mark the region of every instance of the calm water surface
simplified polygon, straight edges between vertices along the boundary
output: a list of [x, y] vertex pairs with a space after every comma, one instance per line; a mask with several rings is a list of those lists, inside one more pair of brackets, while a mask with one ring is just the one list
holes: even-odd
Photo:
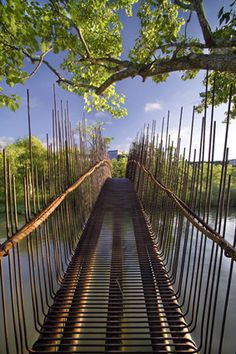
[[[231, 323], [235, 323], [236, 311], [236, 267], [234, 267], [234, 273], [231, 288], [231, 295], [229, 304], [228, 315], [226, 326], [226, 333], [224, 349], [223, 353], [217, 353], [213, 348], [210, 354], [236, 354], [236, 332], [234, 327], [233, 329]], [[27, 248], [26, 243], [24, 240], [21, 244], [21, 264], [25, 271], [23, 275], [24, 297], [26, 309], [27, 311], [27, 304], [31, 303], [29, 277], [28, 267]], [[225, 238], [231, 243], [233, 243], [234, 233], [236, 222], [236, 209], [230, 211], [230, 213], [227, 219], [227, 225]], [[225, 289], [227, 285], [227, 281], [229, 262], [223, 258], [222, 267], [222, 273], [223, 275], [220, 280], [220, 288]], [[33, 316], [27, 318], [28, 322], [29, 340], [30, 341], [37, 339], [33, 326]], [[6, 239], [5, 234], [5, 216], [0, 213], [0, 243]], [[211, 243], [207, 244], [205, 263], [209, 262], [211, 247]], [[224, 304], [224, 298], [219, 298], [217, 304], [218, 312], [222, 311]], [[212, 211], [209, 218], [209, 223], [214, 226], [215, 211]], [[19, 223], [24, 224], [24, 217], [23, 215], [19, 217]], [[5, 350], [0, 344], [0, 354], [5, 354]], [[0, 323], [0, 339], [4, 334]], [[0, 321], [1, 323], [2, 313], [2, 309], [0, 305]], [[7, 274], [4, 281], [9, 282]], [[10, 310], [10, 301], [7, 306]], [[7, 302], [9, 297], [5, 297]], [[216, 328], [218, 325], [217, 320], [216, 322]], [[198, 334], [195, 337], [197, 341]], [[6, 263], [5, 259], [3, 263]]]

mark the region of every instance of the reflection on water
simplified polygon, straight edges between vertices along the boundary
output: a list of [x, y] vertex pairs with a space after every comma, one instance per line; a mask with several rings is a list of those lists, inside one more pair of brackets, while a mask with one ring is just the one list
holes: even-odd
[[[23, 307], [25, 310], [26, 315], [25, 322], [27, 337], [20, 339], [20, 334], [18, 329], [18, 346], [21, 347], [21, 340], [24, 344], [26, 340], [30, 347], [38, 336], [38, 332], [40, 328], [37, 322], [42, 324], [44, 317], [42, 313], [47, 311], [47, 307], [41, 303], [34, 300], [32, 302], [32, 296], [31, 281], [35, 281], [30, 276], [30, 272], [28, 250], [29, 245], [26, 238], [20, 242], [19, 253], [20, 254], [19, 261], [19, 265], [16, 260], [16, 273], [19, 280], [18, 268], [24, 269], [21, 273], [22, 289], [22, 296], [18, 296], [18, 300], [14, 297], [16, 320], [17, 321], [19, 315], [22, 320], [23, 313], [21, 309]], [[6, 309], [8, 324], [9, 352], [11, 354], [15, 354], [16, 345], [13, 328], [12, 306], [10, 286], [10, 268], [13, 269], [13, 257], [10, 257], [11, 265], [9, 262], [9, 257], [3, 257], [2, 264], [4, 279], [4, 286]], [[5, 335], [2, 320], [3, 316], [2, 312], [3, 310], [1, 305], [0, 308], [0, 338], [4, 338]], [[40, 288], [39, 290], [38, 274], [34, 274], [37, 292], [39, 294]], [[6, 354], [6, 348], [4, 347], [5, 343], [0, 346], [0, 354]], [[14, 281], [12, 281], [14, 295], [18, 290], [18, 294], [20, 294], [20, 288], [16, 289]], [[56, 278], [55, 274], [56, 272], [55, 268], [52, 268], [52, 279]], [[53, 286], [56, 291], [59, 287], [55, 280]], [[51, 250], [51, 254], [53, 254], [53, 246], [51, 241], [49, 246]], [[52, 301], [49, 297], [49, 305], [53, 304]], [[36, 313], [33, 312], [34, 305], [36, 308]], [[14, 271], [12, 269], [12, 277], [14, 278]], [[39, 264], [42, 271], [42, 263]], [[22, 327], [20, 331], [24, 332]], [[36, 251], [36, 247], [32, 250]], [[19, 312], [16, 310], [20, 308]], [[42, 307], [45, 307], [44, 311]]]
[[[211, 326], [213, 322], [213, 316], [215, 316], [214, 323], [214, 332], [211, 354], [236, 354], [236, 342], [235, 329], [231, 324], [235, 324], [236, 304], [236, 267], [234, 266], [233, 274], [231, 282], [231, 288], [228, 306], [225, 328], [224, 344], [222, 353], [218, 353], [217, 349], [219, 344], [223, 314], [225, 303], [225, 295], [228, 284], [228, 280], [230, 264], [230, 260], [222, 254], [222, 261], [219, 279], [219, 288], [218, 292], [219, 296], [215, 299], [214, 295], [215, 293], [219, 264], [219, 258], [221, 250], [218, 248], [218, 256], [216, 264], [213, 261], [213, 270], [209, 279], [208, 274], [212, 250], [213, 248], [213, 260], [216, 253], [216, 247], [214, 247], [212, 241], [206, 238], [206, 244], [205, 255], [203, 263], [203, 276], [200, 290], [201, 295], [207, 293], [208, 297], [206, 305], [204, 305], [205, 296], [204, 295], [200, 297], [199, 310], [196, 304], [197, 300], [197, 294], [195, 302], [190, 303], [190, 309], [195, 310], [195, 316], [200, 319], [200, 323], [203, 328], [203, 333], [208, 327], [208, 341], [209, 339]], [[230, 213], [227, 219], [227, 223], [225, 235], [226, 240], [233, 244], [236, 222], [236, 209], [230, 211]], [[198, 271], [197, 266], [196, 266], [192, 283], [188, 284], [187, 291], [187, 295], [191, 290], [194, 291], [196, 273], [201, 270], [202, 254], [196, 254], [196, 262], [200, 259]], [[192, 250], [195, 250], [195, 245], [201, 243], [201, 237], [195, 229], [194, 233]], [[192, 334], [198, 344], [200, 341], [201, 328], [197, 328]], [[214, 227], [216, 212], [214, 209], [209, 216], [209, 224]], [[215, 314], [213, 310], [208, 317], [208, 309], [212, 308], [215, 301], [216, 301], [216, 305]], [[215, 270], [214, 287], [213, 291], [211, 288], [211, 280]], [[193, 268], [194, 260], [193, 253], [190, 259], [190, 268]], [[186, 319], [188, 323], [191, 323], [192, 315], [188, 315]], [[196, 294], [198, 293], [199, 283], [196, 289]], [[207, 314], [204, 318], [203, 314], [203, 310]], [[188, 270], [184, 269], [184, 276]], [[181, 253], [184, 247], [180, 247]], [[181, 242], [184, 243], [184, 236]], [[180, 304], [182, 299], [184, 298], [180, 298]], [[223, 221], [222, 226], [221, 231], [223, 228]], [[187, 306], [183, 309], [186, 310]]]
[[[3, 243], [6, 239], [6, 220], [5, 213], [0, 213], [0, 243]], [[22, 214], [18, 214], [18, 219], [19, 227], [23, 226], [25, 222], [25, 216]]]
[[[231, 243], [232, 245], [233, 243], [234, 235], [235, 231], [236, 221], [236, 209], [234, 208], [232, 208], [229, 212], [229, 214], [227, 218], [226, 227], [225, 239]], [[213, 209], [210, 214], [209, 217], [209, 223], [214, 229], [215, 224], [216, 210]], [[223, 223], [222, 221], [222, 225], [223, 227]], [[223, 228], [224, 227], [220, 228], [223, 229]]]
[[[25, 240], [20, 243], [20, 258], [21, 266], [24, 271], [22, 274], [22, 282], [24, 290], [23, 299], [27, 314], [27, 324], [28, 340], [31, 344], [37, 337], [34, 323], [36, 322], [31, 310], [32, 304], [30, 283], [29, 260], [27, 250], [27, 241]], [[212, 353], [208, 354], [234, 354], [236, 351], [236, 343], [235, 328], [232, 328], [232, 324], [235, 320], [236, 308], [236, 269], [234, 266], [234, 272], [231, 287], [231, 295], [230, 295], [225, 332], [224, 349], [223, 353], [217, 353], [213, 346]], [[5, 276], [4, 280], [6, 292], [6, 307], [7, 313], [11, 313], [10, 291], [9, 284], [10, 283], [8, 257], [3, 258], [4, 277]], [[230, 214], [227, 219], [226, 238], [231, 244], [233, 242], [236, 218], [236, 210], [231, 210]], [[229, 261], [223, 257], [220, 281], [219, 294], [222, 289], [224, 294], [227, 285], [229, 265]], [[0, 213], [0, 242], [5, 241], [5, 216]], [[218, 297], [217, 304], [216, 319], [221, 317], [224, 306], [224, 298]], [[206, 254], [204, 262], [205, 267], [209, 264], [210, 255], [212, 246], [211, 242], [207, 242], [206, 247]], [[2, 306], [0, 306], [0, 338], [4, 338], [4, 330], [1, 321], [3, 315], [2, 312]], [[213, 210], [209, 217], [209, 223], [214, 227], [215, 211]], [[207, 273], [203, 275], [205, 281], [202, 290], [204, 292], [206, 285]], [[6, 350], [0, 344], [0, 354], [5, 354]], [[39, 314], [39, 322], [43, 323], [43, 316]], [[216, 320], [215, 325], [220, 332], [220, 325]], [[198, 342], [199, 332], [196, 332], [194, 337]], [[51, 252], [53, 255], [53, 249], [52, 240], [50, 246]], [[208, 324], [206, 318], [203, 326], [206, 328]], [[24, 218], [22, 215], [19, 222], [23, 223]], [[52, 271], [55, 275], [56, 270], [52, 268]], [[203, 309], [203, 304], [200, 304], [200, 309]], [[54, 285], [55, 289], [57, 288], [56, 282]], [[10, 354], [14, 354], [14, 352], [10, 350]], [[12, 337], [12, 341], [14, 345], [14, 340]], [[9, 322], [13, 322], [11, 318]], [[57, 278], [54, 275], [53, 278]]]

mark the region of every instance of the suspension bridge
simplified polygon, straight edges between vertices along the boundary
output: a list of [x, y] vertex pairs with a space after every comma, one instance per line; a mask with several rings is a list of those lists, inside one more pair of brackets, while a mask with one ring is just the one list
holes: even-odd
[[118, 353], [122, 352], [145, 353], [235, 353], [235, 344], [230, 332], [235, 326], [235, 290], [233, 286], [235, 275], [233, 267], [236, 259], [236, 232], [229, 241], [225, 236], [227, 219], [230, 203], [231, 176], [228, 172], [228, 151], [227, 144], [231, 99], [230, 95], [217, 204], [214, 221], [210, 220], [216, 126], [212, 113], [207, 130], [205, 107], [198, 152], [193, 149], [192, 142], [195, 114], [193, 109], [189, 148], [181, 153], [181, 110], [177, 142], [173, 143], [169, 134], [169, 115], [164, 129], [164, 120], [161, 133], [156, 135], [156, 123], [143, 129], [131, 146], [127, 165], [126, 178], [120, 179], [111, 178], [111, 165], [106, 156], [106, 148], [100, 130], [96, 131], [90, 149], [86, 149], [86, 129], [80, 130], [80, 147], [76, 145], [69, 119], [68, 107], [59, 111], [55, 99], [52, 118], [53, 134], [52, 143], [47, 136], [47, 169], [39, 172], [32, 151], [30, 109], [28, 113], [30, 164], [26, 166], [23, 184], [25, 221], [20, 223], [18, 219], [18, 199], [14, 174], [11, 170], [11, 160], [7, 150], [3, 151], [6, 238], [0, 246], [0, 353]]

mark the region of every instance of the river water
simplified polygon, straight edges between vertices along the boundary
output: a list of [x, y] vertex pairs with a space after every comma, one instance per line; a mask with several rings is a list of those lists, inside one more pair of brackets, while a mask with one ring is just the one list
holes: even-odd
[[[213, 346], [211, 354], [236, 354], [236, 343], [235, 328], [232, 327], [232, 322], [236, 323], [235, 319], [236, 315], [236, 267], [234, 267], [234, 271], [231, 288], [231, 294], [230, 298], [228, 311], [227, 315], [226, 330], [226, 334], [224, 344], [224, 351], [221, 353], [217, 353], [214, 348], [214, 340], [213, 342]], [[227, 219], [227, 225], [225, 237], [232, 245], [234, 236], [236, 221], [236, 209], [231, 210]], [[30, 295], [29, 272], [26, 270], [23, 277], [23, 287], [26, 289], [25, 294], [25, 302], [26, 306], [31, 303]], [[220, 288], [225, 289], [227, 285], [227, 279], [229, 266], [229, 262], [224, 261], [223, 257], [222, 268], [222, 274], [226, 276], [221, 277]], [[28, 268], [27, 259], [26, 243], [23, 240], [21, 248], [21, 258], [23, 267]], [[5, 240], [5, 216], [2, 214], [0, 214], [0, 243]], [[34, 318], [29, 316], [28, 321], [28, 325], [29, 337], [29, 341], [35, 340], [37, 336], [35, 333], [32, 323]], [[1, 344], [1, 339], [4, 334], [2, 324], [2, 310], [0, 305], [0, 342]], [[209, 217], [209, 222], [213, 227], [215, 216], [215, 212], [213, 209]], [[209, 260], [210, 256], [210, 242], [208, 247], [207, 244], [205, 263], [207, 264]], [[224, 304], [224, 299], [219, 298], [217, 304], [219, 311], [223, 308]], [[0, 354], [5, 354], [5, 350], [0, 344]], [[24, 217], [20, 215], [19, 222], [23, 224], [24, 222]], [[198, 342], [198, 333], [195, 333], [195, 338]], [[10, 308], [10, 304], [7, 302], [7, 308]], [[216, 328], [218, 325], [217, 320], [216, 322]], [[12, 351], [11, 354], [15, 354]], [[8, 301], [8, 298], [5, 300]]]

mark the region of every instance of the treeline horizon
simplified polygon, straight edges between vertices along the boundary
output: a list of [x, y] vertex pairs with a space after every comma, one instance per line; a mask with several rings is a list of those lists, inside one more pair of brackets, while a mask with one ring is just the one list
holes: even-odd
[[[23, 180], [26, 169], [30, 167], [29, 141], [28, 137], [16, 139], [16, 142], [7, 145], [5, 149], [10, 162], [11, 170], [15, 177], [16, 186], [18, 201], [23, 203], [24, 195]], [[44, 142], [35, 136], [32, 136], [32, 151], [35, 167], [37, 166], [38, 173], [43, 174], [47, 177], [48, 168], [47, 153], [47, 148]], [[218, 205], [218, 201], [222, 164], [218, 161], [213, 161], [212, 166], [211, 197], [210, 207], [214, 208]], [[112, 160], [112, 178], [124, 178], [126, 175], [126, 171], [127, 157], [122, 157], [117, 160], [115, 159]], [[230, 207], [236, 207], [236, 167], [228, 163], [227, 170], [227, 176], [231, 175], [231, 180], [230, 197], [229, 201]], [[0, 151], [0, 212], [3, 212], [4, 208], [4, 170], [3, 151]], [[201, 201], [204, 202], [204, 195], [206, 188], [206, 183], [207, 165], [204, 161], [203, 166], [203, 177]], [[190, 182], [194, 165], [190, 163], [190, 166], [188, 178]]]

